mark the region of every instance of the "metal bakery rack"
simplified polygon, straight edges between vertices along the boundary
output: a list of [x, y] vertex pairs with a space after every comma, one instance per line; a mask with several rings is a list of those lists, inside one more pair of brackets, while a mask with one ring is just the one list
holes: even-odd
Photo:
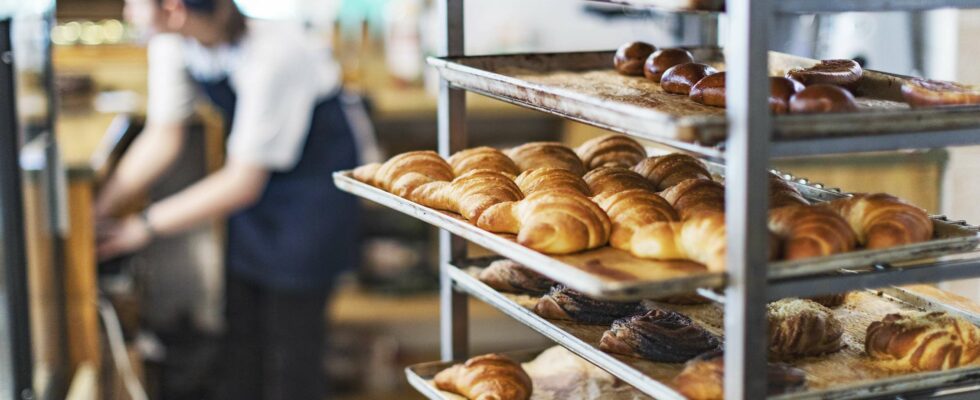
[[[441, 347], [443, 362], [466, 359], [468, 344], [467, 296], [472, 294], [658, 400], [684, 398], [667, 383], [653, 379], [620, 359], [604, 353], [560, 326], [538, 317], [505, 296], [484, 285], [466, 272], [468, 240], [597, 297], [641, 299], [665, 290], [696, 287], [723, 288], [723, 295], [701, 290], [724, 304], [725, 368], [725, 395], [730, 400], [766, 398], [766, 361], [765, 305], [769, 300], [908, 284], [980, 277], [980, 252], [969, 250], [976, 246], [976, 229], [938, 216], [936, 223], [968, 230], [961, 247], [951, 246], [932, 253], [906, 254], [918, 261], [898, 263], [878, 255], [867, 256], [864, 265], [823, 263], [824, 268], [805, 270], [811, 263], [802, 262], [794, 268], [778, 268], [767, 261], [766, 198], [770, 157], [776, 156], [940, 147], [980, 144], [980, 107], [911, 111], [889, 104], [902, 77], [871, 71], [867, 93], [879, 93], [882, 100], [851, 116], [771, 116], [767, 105], [769, 73], [786, 59], [798, 64], [812, 61], [768, 52], [770, 20], [774, 14], [859, 11], [906, 11], [942, 8], [980, 8], [980, 0], [608, 0], [604, 2], [682, 12], [727, 12], [729, 19], [729, 40], [724, 59], [727, 75], [727, 108], [705, 118], [684, 118], [595, 98], [596, 94], [528, 78], [535, 68], [569, 69], [576, 65], [612, 61], [608, 53], [585, 53], [468, 57], [464, 56], [464, 0], [439, 0], [443, 39], [441, 57], [429, 60], [442, 74], [438, 104], [438, 151], [445, 157], [466, 147], [466, 90], [677, 148], [714, 160], [724, 160], [728, 253], [726, 274], [675, 275], [645, 288], [604, 281], [571, 266], [574, 262], [541, 254], [499, 236], [489, 234], [446, 214], [415, 204], [353, 180], [347, 172], [334, 174], [338, 187], [440, 227]], [[980, 367], [974, 366], [955, 370], [882, 379], [848, 390], [778, 396], [782, 398], [913, 398], [980, 399]], [[432, 366], [406, 369], [410, 382], [429, 398], [443, 398], [418, 371], [434, 372]], [[956, 306], [912, 296], [910, 302], [961, 314], [975, 323], [980, 322], [978, 310], [964, 312]], [[722, 53], [710, 42], [696, 51]], [[912, 116], [915, 123], [894, 123], [894, 119]], [[900, 298], [901, 289], [881, 289]], [[496, 68], [501, 63], [515, 68]]]

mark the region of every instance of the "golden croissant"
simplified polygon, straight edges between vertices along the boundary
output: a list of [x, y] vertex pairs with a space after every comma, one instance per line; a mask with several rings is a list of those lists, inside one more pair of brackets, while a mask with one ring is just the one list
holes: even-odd
[[662, 191], [683, 181], [689, 179], [711, 179], [711, 175], [702, 162], [694, 157], [680, 153], [673, 153], [665, 155], [650, 157], [642, 160], [633, 167], [633, 170], [651, 181], [656, 187], [658, 191]]
[[490, 207], [478, 219], [477, 226], [492, 232], [517, 234], [517, 240], [520, 244], [545, 253], [556, 254], [567, 254], [600, 247], [607, 243], [610, 235], [611, 225], [608, 217], [599, 206], [587, 197], [566, 192], [557, 192], [544, 191], [533, 193], [520, 201], [501, 203]]
[[556, 168], [565, 169], [579, 176], [583, 176], [586, 172], [586, 168], [582, 161], [574, 151], [567, 147], [559, 143], [553, 142], [532, 142], [507, 150], [505, 153], [514, 161], [521, 171], [524, 171], [536, 168]]
[[604, 166], [614, 166], [627, 168], [631, 168], [646, 157], [646, 151], [642, 145], [636, 141], [626, 136], [622, 135], [613, 134], [600, 137], [594, 138], [585, 142], [576, 149], [576, 152], [588, 169], [593, 169]]
[[925, 211], [894, 196], [882, 193], [875, 194], [859, 194], [849, 198], [831, 201], [829, 206], [847, 220], [855, 233], [859, 242], [869, 249], [878, 249], [925, 241], [932, 238], [934, 229], [933, 222]]
[[588, 185], [594, 196], [606, 196], [618, 192], [630, 189], [642, 189], [654, 192], [655, 188], [649, 181], [630, 169], [619, 167], [599, 167], [587, 173], [583, 178]]
[[809, 203], [795, 187], [784, 179], [774, 174], [769, 173], [769, 208], [772, 209], [795, 205], [808, 205]]
[[659, 222], [640, 227], [635, 229], [628, 243], [628, 249], [630, 253], [638, 257], [662, 260], [691, 260], [705, 265], [709, 271], [720, 272], [725, 270], [726, 248], [726, 240], [725, 217], [723, 213], [704, 212], [681, 222]]
[[[449, 164], [433, 151], [413, 151], [396, 155], [379, 166], [370, 164], [355, 169], [354, 177], [367, 183], [381, 188], [398, 196], [408, 198], [415, 189], [424, 184], [436, 181], [450, 181], [455, 177]], [[373, 177], [368, 175], [373, 173]]]
[[468, 172], [479, 169], [486, 169], [496, 171], [512, 177], [517, 176], [521, 171], [514, 162], [501, 151], [490, 147], [483, 146], [464, 150], [454, 153], [447, 161], [451, 166], [455, 175], [460, 176]]
[[711, 179], [700, 178], [684, 180], [662, 192], [661, 195], [675, 208], [682, 219], [687, 219], [702, 213], [723, 213], [725, 209], [725, 189], [723, 185]]
[[463, 364], [457, 364], [438, 373], [434, 379], [435, 384], [438, 389], [458, 394], [472, 400], [529, 400], [533, 390], [532, 380], [518, 363], [505, 356], [496, 354], [489, 354], [471, 358]]
[[569, 191], [578, 193], [587, 196], [591, 196], [591, 192], [586, 182], [578, 175], [565, 169], [553, 168], [536, 168], [525, 171], [516, 177], [515, 182], [520, 188], [526, 196], [539, 191]]
[[474, 224], [484, 211], [495, 204], [519, 200], [523, 198], [521, 190], [508, 176], [496, 171], [479, 169], [468, 172], [450, 182], [438, 181], [422, 185], [412, 192], [409, 199], [423, 205], [433, 208], [456, 212]]
[[782, 241], [781, 249], [782, 257], [791, 260], [835, 254], [853, 250], [857, 241], [854, 233], [845, 219], [829, 208], [821, 206], [801, 206], [797, 205], [778, 208], [770, 211], [768, 218], [768, 225], [770, 230], [781, 237]]
[[630, 189], [625, 191], [615, 192], [603, 197], [594, 199], [610, 218], [612, 225], [612, 231], [610, 239], [610, 246], [629, 251], [633, 234], [644, 226], [658, 222], [678, 221], [679, 217], [671, 205], [657, 194], [648, 190], [640, 189]]

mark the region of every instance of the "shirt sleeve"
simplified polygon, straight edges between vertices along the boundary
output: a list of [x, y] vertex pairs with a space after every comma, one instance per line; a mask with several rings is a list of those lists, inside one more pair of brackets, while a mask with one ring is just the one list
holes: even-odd
[[237, 102], [227, 149], [230, 158], [257, 164], [274, 171], [286, 171], [292, 169], [299, 161], [308, 133], [319, 94], [319, 86], [314, 84], [315, 63], [298, 54], [281, 54], [287, 52], [268, 49], [252, 63], [245, 63], [241, 72], [236, 77]]
[[147, 50], [148, 70], [148, 85], [147, 120], [149, 124], [182, 122], [192, 114], [196, 95], [193, 83], [186, 68], [183, 49], [183, 40], [180, 36], [173, 34], [157, 34], [149, 41]]

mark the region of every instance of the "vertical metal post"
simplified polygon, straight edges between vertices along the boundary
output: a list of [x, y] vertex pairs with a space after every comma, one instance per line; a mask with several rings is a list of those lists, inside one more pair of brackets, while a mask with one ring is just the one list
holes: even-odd
[[[439, 233], [440, 263], [440, 324], [441, 356], [444, 361], [466, 358], [468, 349], [468, 322], [467, 296], [463, 293], [456, 291], [447, 270], [450, 263], [463, 259], [466, 255], [466, 241], [441, 229]], [[438, 102], [438, 140], [439, 152], [444, 158], [466, 147], [466, 98], [463, 90], [450, 87], [449, 82], [443, 79], [440, 83], [440, 90]], [[464, 54], [464, 0], [440, 0], [439, 4], [440, 20], [444, 29], [442, 33], [441, 56], [459, 56]]]
[[728, 146], [726, 152], [726, 206], [728, 283], [725, 308], [725, 398], [729, 400], [751, 400], [766, 398], [767, 321], [765, 312], [768, 233], [766, 221], [768, 194], [769, 143], [771, 127], [768, 105], [769, 86], [768, 73], [768, 33], [772, 18], [770, 0], [729, 0], [726, 5], [730, 21], [726, 60], [727, 111], [728, 121]]

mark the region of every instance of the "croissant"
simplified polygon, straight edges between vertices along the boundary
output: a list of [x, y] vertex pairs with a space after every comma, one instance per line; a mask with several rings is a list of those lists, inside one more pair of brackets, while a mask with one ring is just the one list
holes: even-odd
[[518, 186], [507, 176], [500, 172], [490, 170], [481, 169], [468, 172], [450, 182], [438, 181], [428, 183], [420, 186], [411, 193], [409, 199], [423, 205], [438, 209], [456, 212], [474, 224], [489, 207], [499, 203], [517, 201], [523, 198], [523, 194]]
[[962, 318], [952, 316], [942, 312], [907, 314], [888, 314], [882, 320], [871, 323], [867, 329], [865, 343], [865, 351], [872, 358], [881, 362], [884, 366], [902, 370], [923, 371], [945, 370], [972, 363], [980, 354], [980, 329]]
[[588, 169], [594, 169], [603, 166], [615, 166], [627, 168], [631, 168], [646, 157], [646, 151], [642, 145], [636, 141], [626, 136], [613, 134], [595, 138], [587, 141], [577, 148], [576, 152]]
[[411, 151], [394, 156], [383, 164], [377, 169], [372, 181], [374, 185], [401, 197], [407, 198], [415, 189], [424, 184], [435, 181], [450, 181], [455, 177], [449, 164], [433, 151]]
[[[706, 354], [692, 360], [687, 363], [681, 373], [674, 378], [674, 384], [680, 393], [690, 400], [724, 400], [724, 360], [723, 353], [719, 351]], [[805, 372], [797, 368], [781, 363], [767, 363], [767, 394], [771, 396], [797, 391], [806, 387], [806, 376]]]
[[933, 237], [933, 223], [926, 212], [922, 209], [907, 203], [896, 197], [882, 193], [876, 194], [859, 194], [849, 198], [835, 200], [830, 202], [829, 206], [846, 219], [856, 234], [858, 242], [862, 244], [869, 249], [879, 249], [925, 241]]
[[614, 321], [610, 329], [605, 332], [601, 338], [599, 348], [606, 352], [642, 358], [656, 362], [677, 363], [684, 362], [704, 353], [717, 349], [721, 343], [719, 339], [680, 313], [662, 309], [654, 309], [641, 314], [628, 317]]
[[769, 353], [771, 358], [778, 359], [786, 359], [824, 354], [838, 351], [841, 347], [841, 339], [843, 332], [842, 325], [834, 316], [830, 309], [810, 300], [789, 298], [770, 303], [767, 307], [769, 323], [768, 327], [769, 335]]
[[382, 164], [380, 163], [371, 163], [356, 168], [353, 170], [352, 175], [356, 180], [366, 183], [373, 186], [379, 186], [375, 180], [375, 176], [377, 175], [377, 171], [381, 168]]
[[582, 177], [564, 169], [552, 168], [536, 168], [525, 171], [516, 177], [515, 182], [520, 188], [526, 196], [539, 191], [572, 191], [587, 196], [592, 196], [589, 187]]
[[629, 169], [621, 167], [599, 167], [587, 173], [583, 179], [588, 185], [593, 195], [597, 197], [604, 196], [631, 189], [643, 189], [651, 192], [655, 192], [655, 187], [646, 179], [637, 173]]
[[633, 170], [651, 181], [656, 187], [656, 191], [662, 191], [683, 181], [689, 179], [711, 179], [711, 174], [700, 160], [688, 155], [680, 153], [672, 153], [667, 155], [650, 157], [642, 160], [633, 167]]
[[561, 285], [556, 285], [535, 304], [534, 312], [540, 316], [548, 319], [573, 321], [585, 324], [598, 325], [607, 325], [619, 318], [633, 314], [640, 310], [640, 304], [636, 302], [617, 302], [596, 300]]
[[532, 142], [507, 150], [505, 153], [514, 161], [521, 171], [537, 168], [548, 168], [546, 167], [565, 169], [576, 174], [578, 176], [583, 176], [587, 171], [585, 166], [573, 150], [559, 143], [553, 142]]
[[774, 209], [792, 205], [808, 205], [809, 203], [795, 187], [784, 179], [774, 174], [769, 174], [769, 208]]
[[826, 207], [797, 205], [783, 207], [771, 210], [768, 217], [768, 228], [782, 238], [782, 254], [785, 259], [791, 260], [835, 254], [853, 250], [856, 244], [856, 238], [849, 224], [840, 215]]
[[505, 292], [529, 294], [538, 296], [546, 294], [556, 283], [550, 279], [513, 261], [506, 259], [493, 261], [489, 266], [481, 271], [478, 277], [480, 281], [497, 290]]
[[635, 230], [628, 245], [630, 253], [637, 257], [664, 260], [691, 260], [705, 265], [709, 271], [720, 272], [725, 270], [726, 245], [725, 220], [724, 213], [702, 213], [690, 219], [679, 222], [659, 222], [640, 227]]
[[542, 252], [552, 254], [566, 254], [599, 247], [608, 242], [611, 226], [608, 216], [593, 202], [587, 197], [566, 192], [553, 192], [546, 191], [533, 193], [520, 201], [499, 203], [486, 210], [478, 219], [477, 226], [492, 232], [517, 234], [517, 243]]
[[648, 190], [640, 189], [629, 189], [594, 198], [599, 206], [606, 212], [612, 224], [612, 229], [610, 239], [610, 245], [615, 248], [629, 251], [633, 234], [638, 228], [657, 222], [678, 221], [679, 217], [674, 209], [668, 202], [658, 195]]
[[701, 178], [697, 179], [687, 179], [660, 193], [677, 211], [682, 220], [690, 218], [698, 214], [709, 212], [718, 212], [723, 213], [725, 209], [725, 189], [722, 184], [710, 179]]
[[496, 171], [512, 177], [517, 176], [521, 171], [514, 162], [501, 151], [490, 147], [483, 146], [460, 151], [452, 155], [447, 161], [451, 166], [455, 175], [460, 176], [470, 171], [480, 169], [487, 169]]
[[436, 374], [434, 381], [438, 389], [458, 394], [472, 400], [529, 400], [532, 394], [533, 385], [529, 376], [518, 363], [505, 356], [497, 354], [487, 354], [471, 358], [463, 364], [456, 364]]

